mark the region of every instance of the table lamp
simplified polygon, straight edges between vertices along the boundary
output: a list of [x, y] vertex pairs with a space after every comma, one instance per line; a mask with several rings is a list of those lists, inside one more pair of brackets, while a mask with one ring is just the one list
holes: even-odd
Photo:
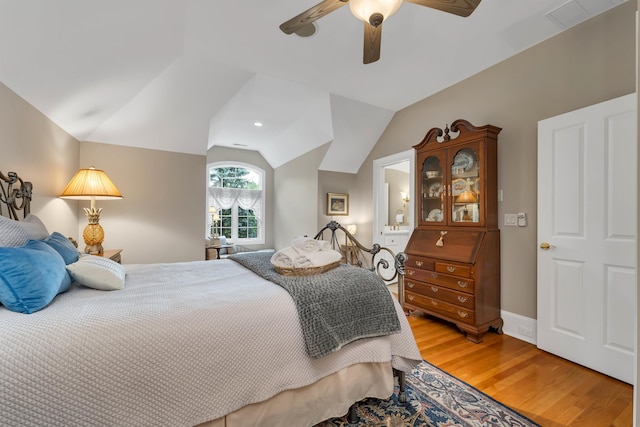
[[351, 235], [355, 235], [357, 231], [357, 225], [355, 224], [349, 224], [345, 226], [347, 230]]
[[209, 211], [211, 215], [212, 231], [212, 235], [211, 244], [214, 245], [219, 245], [220, 243], [220, 237], [217, 231], [217, 222], [221, 219], [217, 210], [214, 206], [210, 206]]
[[[473, 203], [477, 203], [478, 200], [476, 194], [472, 191], [468, 190], [461, 193], [456, 199], [456, 203], [467, 203], [465, 204]], [[463, 214], [462, 221], [471, 221], [472, 217], [469, 214], [468, 206], [466, 204], [463, 208]]]
[[59, 197], [64, 199], [83, 200], [91, 200], [91, 208], [83, 208], [88, 219], [88, 223], [83, 232], [83, 236], [86, 246], [84, 252], [99, 255], [103, 253], [102, 243], [104, 239], [104, 231], [99, 222], [100, 214], [103, 208], [96, 208], [95, 203], [96, 199], [103, 200], [107, 200], [122, 199], [123, 197], [111, 180], [103, 170], [99, 170], [92, 166], [89, 168], [79, 170], [70, 181]]

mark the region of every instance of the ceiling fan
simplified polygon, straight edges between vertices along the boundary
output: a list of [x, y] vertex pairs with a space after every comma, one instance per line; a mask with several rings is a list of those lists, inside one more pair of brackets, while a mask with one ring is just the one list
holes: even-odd
[[287, 34], [292, 34], [313, 22], [348, 3], [352, 13], [365, 24], [364, 31], [364, 44], [363, 63], [367, 64], [377, 61], [380, 57], [381, 33], [382, 23], [397, 11], [404, 1], [465, 17], [469, 16], [476, 8], [481, 0], [325, 0], [280, 25], [280, 29]]

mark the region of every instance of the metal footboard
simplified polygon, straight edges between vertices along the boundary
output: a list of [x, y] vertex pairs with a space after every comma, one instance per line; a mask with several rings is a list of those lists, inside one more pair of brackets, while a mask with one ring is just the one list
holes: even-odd
[[[398, 287], [398, 301], [404, 301], [404, 287], [405, 265], [408, 256], [403, 252], [396, 254], [391, 250], [376, 243], [369, 249], [364, 246], [345, 228], [335, 221], [331, 221], [316, 234], [315, 239], [329, 241], [333, 249], [338, 251], [343, 255], [342, 262], [373, 270], [377, 275], [387, 282], [397, 279]], [[401, 403], [407, 403], [406, 393], [405, 372], [393, 368], [393, 374], [398, 377], [399, 390], [397, 399]], [[357, 423], [358, 419], [355, 409], [356, 402], [350, 408], [348, 414], [348, 421], [353, 424]]]

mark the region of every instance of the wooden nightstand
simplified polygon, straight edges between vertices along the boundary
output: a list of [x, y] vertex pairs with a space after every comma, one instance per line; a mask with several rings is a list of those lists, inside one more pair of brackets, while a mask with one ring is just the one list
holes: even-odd
[[341, 252], [343, 256], [341, 262], [356, 265], [358, 264], [359, 249], [356, 245], [352, 244], [340, 244]]
[[112, 249], [110, 250], [104, 250], [103, 254], [99, 255], [110, 259], [116, 262], [121, 263], [121, 255], [122, 249]]
[[[220, 250], [223, 249], [228, 248], [232, 248], [235, 246], [232, 244], [226, 244], [222, 245], [213, 245], [205, 246], [205, 260], [211, 260], [220, 259]], [[215, 256], [214, 254], [215, 251]]]

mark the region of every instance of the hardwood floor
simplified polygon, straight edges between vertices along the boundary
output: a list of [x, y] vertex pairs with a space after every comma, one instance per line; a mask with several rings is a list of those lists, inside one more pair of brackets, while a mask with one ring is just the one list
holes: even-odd
[[484, 342], [476, 345], [465, 339], [463, 334], [453, 325], [422, 314], [413, 312], [408, 318], [423, 358], [436, 366], [473, 386], [545, 427], [570, 426], [631, 426], [633, 415], [633, 386], [611, 378], [538, 349], [533, 345], [512, 337], [491, 332], [484, 335]]

